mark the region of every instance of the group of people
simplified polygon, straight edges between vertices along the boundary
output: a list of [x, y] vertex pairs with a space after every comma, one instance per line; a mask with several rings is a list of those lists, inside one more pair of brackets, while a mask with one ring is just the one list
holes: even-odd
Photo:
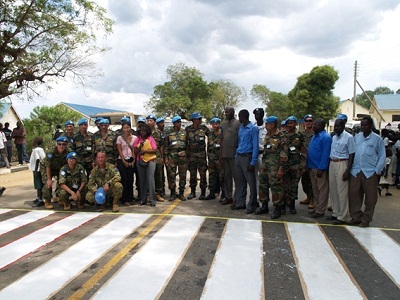
[[4, 167], [11, 168], [12, 157], [13, 151], [13, 139], [17, 150], [18, 156], [18, 161], [21, 166], [24, 162], [29, 164], [29, 158], [26, 151], [26, 132], [23, 126], [21, 121], [18, 121], [15, 128], [12, 130], [8, 127], [10, 126], [9, 122], [4, 123], [4, 127], [0, 122], [0, 167]]
[[[134, 131], [128, 118], [121, 119], [121, 128], [115, 132], [109, 130], [109, 119], [96, 119], [99, 130], [93, 134], [87, 131], [88, 123], [85, 118], [78, 121], [79, 130], [75, 134], [73, 121], [66, 121], [64, 131], [56, 140], [56, 147], [47, 154], [34, 155], [42, 140], [37, 138], [31, 159], [32, 169], [38, 177], [38, 197], [36, 205], [52, 208], [51, 199], [52, 178], [56, 176], [58, 184], [57, 194], [65, 209], [70, 209], [72, 200], [77, 203], [78, 208], [84, 206], [85, 202], [101, 204], [100, 209], [104, 208], [106, 198], [112, 202], [112, 211], [119, 211], [118, 205], [131, 205], [135, 202], [133, 184], [136, 180], [139, 204], [155, 206], [157, 201], [163, 202], [165, 193], [165, 169], [170, 192], [168, 201], [173, 201], [177, 198], [183, 201], [196, 198], [197, 177], [199, 173], [200, 194], [198, 200], [213, 200], [219, 195], [220, 205], [229, 205], [232, 210], [244, 209], [247, 214], [268, 214], [270, 197], [274, 206], [271, 219], [280, 218], [288, 209], [291, 214], [297, 214], [296, 206], [300, 178], [307, 198], [299, 203], [309, 204], [311, 218], [324, 217], [330, 197], [333, 215], [326, 217], [338, 224], [347, 223], [367, 227], [372, 220], [376, 202], [379, 178], [385, 166], [385, 146], [382, 138], [372, 131], [373, 121], [368, 116], [361, 121], [361, 133], [354, 136], [345, 130], [346, 116], [341, 114], [336, 118], [333, 137], [327, 133], [325, 120], [309, 115], [304, 116], [304, 131], [299, 133], [297, 117], [291, 116], [280, 123], [275, 115], [266, 117], [263, 108], [256, 108], [253, 112], [256, 122], [251, 124], [249, 111], [245, 109], [240, 111], [236, 120], [234, 107], [226, 107], [224, 121], [216, 117], [210, 120], [210, 127], [203, 124], [203, 117], [198, 111], [189, 115], [192, 124], [183, 129], [180, 115], [172, 118], [172, 128], [165, 130], [164, 119], [151, 114], [138, 120], [138, 130]], [[184, 196], [187, 170], [190, 175], [189, 183], [190, 191], [188, 197]], [[361, 210], [364, 202], [365, 210]], [[248, 187], [250, 192], [247, 198]]]

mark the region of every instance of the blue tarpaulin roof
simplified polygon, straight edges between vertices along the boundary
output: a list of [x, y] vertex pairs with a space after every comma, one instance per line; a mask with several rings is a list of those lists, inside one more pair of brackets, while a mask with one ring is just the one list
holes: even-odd
[[71, 103], [63, 102], [60, 103], [71, 108], [72, 109], [77, 111], [82, 114], [86, 116], [91, 116], [102, 113], [113, 112], [121, 112], [121, 110], [117, 110], [113, 109], [105, 108], [90, 106], [83, 105]]

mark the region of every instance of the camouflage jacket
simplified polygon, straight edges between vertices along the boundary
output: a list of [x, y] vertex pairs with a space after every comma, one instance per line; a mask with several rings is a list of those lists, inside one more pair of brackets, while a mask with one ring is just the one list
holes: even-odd
[[220, 129], [218, 133], [216, 133], [213, 129], [210, 133], [210, 135], [208, 137], [208, 142], [207, 151], [209, 159], [214, 160], [219, 160], [220, 156], [220, 150], [222, 139], [222, 132]]
[[208, 137], [210, 133], [210, 129], [207, 126], [203, 125], [199, 125], [199, 127], [195, 129], [193, 125], [190, 125], [185, 128], [185, 130], [187, 133], [187, 139], [188, 151], [198, 152], [203, 151], [205, 151], [206, 145], [206, 137]]
[[58, 152], [57, 148], [54, 148], [53, 150], [47, 153], [46, 152], [46, 156], [41, 163], [40, 168], [41, 173], [42, 175], [46, 175], [46, 168], [49, 167], [51, 171], [51, 176], [58, 176], [59, 174], [60, 169], [67, 163], [66, 157], [68, 153], [66, 149], [61, 153]]
[[156, 154], [156, 163], [162, 163], [163, 156], [163, 152], [164, 142], [163, 133], [157, 128], [156, 128], [152, 131], [152, 135], [151, 135], [156, 142], [157, 147]]
[[87, 183], [87, 178], [85, 169], [80, 165], [76, 164], [75, 168], [72, 170], [69, 168], [68, 163], [61, 168], [59, 175], [59, 184], [64, 184], [68, 186], [69, 188], [74, 189], [78, 189], [81, 185], [83, 182]]
[[172, 157], [176, 158], [181, 157], [181, 158], [186, 157], [187, 145], [187, 133], [186, 131], [182, 129], [178, 131], [174, 131], [172, 128], [172, 130], [166, 133], [165, 141], [164, 146], [164, 157], [172, 158]]
[[93, 136], [93, 157], [95, 156], [96, 152], [100, 150], [104, 151], [107, 155], [107, 162], [110, 163], [114, 164], [115, 163], [115, 159], [118, 157], [118, 153], [116, 145], [116, 140], [117, 136], [116, 135], [109, 132], [107, 134], [103, 140], [103, 138], [101, 132], [97, 131]]
[[88, 131], [85, 137], [79, 132], [74, 135], [74, 140], [73, 149], [78, 155], [78, 159], [80, 163], [93, 162], [93, 134], [89, 132]]
[[280, 130], [276, 130], [278, 131], [273, 135], [267, 134], [265, 138], [263, 157], [262, 161], [263, 161], [264, 166], [268, 169], [272, 168], [281, 170], [286, 171], [288, 168], [288, 145], [287, 140], [284, 134]]
[[119, 171], [113, 164], [107, 163], [105, 169], [100, 169], [98, 166], [94, 167], [90, 175], [88, 185], [88, 190], [94, 193], [96, 192], [98, 188], [103, 186], [107, 183], [109, 183], [111, 187], [112, 186], [117, 182], [121, 182], [121, 177]]
[[306, 154], [307, 150], [306, 145], [306, 141], [304, 135], [300, 133], [297, 130], [293, 133], [286, 133], [286, 136], [288, 144], [288, 160], [289, 166], [297, 165], [301, 165], [300, 166], [301, 169], [305, 170], [306, 166]]

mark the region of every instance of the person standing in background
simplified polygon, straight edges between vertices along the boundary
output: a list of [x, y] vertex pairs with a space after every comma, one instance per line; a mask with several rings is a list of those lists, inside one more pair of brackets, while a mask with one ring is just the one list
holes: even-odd
[[17, 127], [13, 129], [12, 136], [13, 139], [14, 137], [14, 142], [16, 146], [18, 154], [18, 159], [19, 165], [23, 165], [24, 160], [27, 165], [29, 162], [29, 158], [26, 152], [26, 132], [24, 127], [23, 126], [21, 121], [18, 121], [16, 125]]
[[11, 165], [12, 159], [12, 152], [13, 148], [12, 143], [12, 131], [13, 130], [9, 129], [10, 124], [7, 122], [6, 122], [2, 131], [3, 131], [7, 140], [6, 144], [7, 156], [9, 162]]

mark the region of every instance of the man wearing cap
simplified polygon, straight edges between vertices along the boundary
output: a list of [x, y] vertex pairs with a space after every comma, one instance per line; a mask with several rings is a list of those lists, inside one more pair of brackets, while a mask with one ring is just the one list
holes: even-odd
[[87, 119], [83, 118], [78, 121], [79, 131], [75, 134], [73, 138], [74, 142], [73, 145], [73, 149], [78, 155], [78, 162], [85, 170], [88, 177], [93, 167], [93, 134], [90, 132], [88, 132], [88, 123]]
[[285, 199], [287, 204], [289, 208], [290, 213], [295, 214], [297, 213], [295, 206], [295, 202], [298, 198], [298, 188], [299, 182], [301, 177], [304, 173], [306, 169], [306, 152], [307, 152], [305, 139], [303, 135], [297, 131], [296, 127], [297, 125], [297, 119], [295, 116], [291, 116], [286, 119], [286, 123], [287, 131], [285, 134], [287, 139], [288, 147], [288, 170], [286, 173], [284, 180], [286, 184], [288, 192], [287, 198]]
[[350, 221], [349, 212], [348, 194], [350, 173], [351, 165], [354, 159], [355, 145], [353, 136], [349, 133], [345, 131], [345, 121], [342, 119], [336, 119], [334, 125], [334, 132], [335, 134], [332, 138], [332, 142], [330, 155], [329, 176], [329, 191], [332, 207], [332, 215], [326, 218], [329, 220], [333, 220], [335, 224], [339, 225], [344, 224], [348, 221]]
[[[89, 179], [88, 186], [88, 191], [86, 195], [86, 200], [91, 203], [95, 203], [95, 194], [98, 188], [102, 186], [108, 197], [113, 198], [113, 202], [112, 211], [118, 213], [119, 209], [118, 203], [122, 196], [123, 191], [123, 187], [121, 183], [121, 177], [119, 172], [115, 165], [107, 162], [107, 153], [103, 150], [99, 150], [96, 154], [95, 161], [96, 159], [96, 165], [93, 169]], [[99, 209], [102, 210], [105, 208], [105, 204]]]
[[74, 140], [73, 138], [75, 133], [74, 132], [74, 122], [70, 120], [69, 120], [64, 123], [64, 133], [61, 134], [61, 136], [63, 136], [67, 137], [68, 141], [67, 150], [69, 152], [73, 151], [73, 146]]
[[[257, 188], [255, 178], [255, 167], [258, 162], [259, 142], [258, 128], [249, 121], [249, 111], [245, 109], [239, 112], [239, 121], [241, 124], [238, 135], [238, 146], [236, 150], [235, 162], [236, 176], [236, 182], [234, 198], [234, 203], [231, 207], [232, 210], [242, 209], [246, 209], [246, 214], [254, 213], [258, 206], [257, 197]], [[250, 193], [249, 201], [246, 201], [247, 185], [249, 185]]]
[[281, 121], [280, 131], [284, 133], [288, 132], [287, 131], [287, 124], [286, 120], [282, 120], [284, 121]]
[[169, 188], [171, 192], [170, 196], [169, 201], [174, 201], [176, 197], [176, 172], [178, 168], [179, 182], [179, 200], [185, 201], [184, 193], [186, 181], [187, 163], [187, 132], [181, 128], [181, 116], [176, 116], [172, 118], [173, 127], [166, 135], [164, 147], [164, 161], [167, 168], [167, 172], [169, 185]]
[[[156, 121], [156, 125], [158, 130], [160, 131], [162, 140], [163, 142], [161, 156], [162, 154], [162, 160], [158, 163], [156, 159], [155, 181], [156, 189], [156, 193], [160, 195], [164, 195], [165, 193], [165, 174], [164, 170], [165, 166], [164, 161], [164, 151], [163, 151], [166, 134], [165, 129], [165, 122], [163, 117], [159, 117]], [[157, 149], [159, 149], [158, 146], [157, 144]]]
[[222, 139], [220, 157], [222, 161], [223, 165], [224, 180], [225, 190], [225, 200], [220, 204], [225, 205], [233, 204], [233, 180], [236, 186], [236, 177], [235, 160], [236, 150], [238, 146], [238, 133], [241, 123], [234, 117], [235, 111], [233, 107], [225, 107], [225, 113], [226, 121], [221, 125]]
[[207, 185], [206, 173], [207, 171], [206, 137], [209, 137], [210, 131], [206, 125], [202, 125], [202, 117], [199, 112], [195, 112], [191, 114], [190, 119], [192, 121], [192, 125], [187, 126], [185, 129], [187, 133], [187, 138], [188, 146], [187, 150], [188, 156], [188, 169], [190, 173], [190, 184], [191, 192], [187, 199], [192, 199], [196, 197], [197, 175], [197, 170], [200, 175], [200, 184], [201, 192], [199, 200], [205, 200], [205, 196]]
[[288, 167], [288, 145], [285, 135], [277, 128], [278, 118], [275, 116], [270, 116], [264, 119], [267, 132], [265, 139], [262, 168], [260, 169], [259, 180], [259, 199], [262, 205], [257, 209], [256, 214], [265, 214], [269, 212], [268, 204], [269, 200], [269, 191], [271, 188], [272, 201], [275, 208], [271, 218], [276, 219], [280, 217], [285, 206], [284, 199], [284, 192], [285, 190], [283, 178]]
[[313, 127], [314, 129], [314, 134], [309, 145], [307, 153], [307, 168], [309, 169], [313, 192], [315, 205], [315, 210], [309, 212], [311, 218], [316, 218], [323, 217], [325, 213], [328, 204], [329, 190], [328, 172], [330, 159], [330, 154], [332, 139], [325, 129], [326, 123], [324, 119], [319, 118], [315, 120]]
[[219, 193], [220, 190], [222, 190], [220, 201], [221, 204], [225, 197], [224, 186], [224, 181], [223, 168], [222, 163], [220, 159], [220, 151], [222, 139], [222, 133], [220, 127], [221, 119], [217, 118], [213, 118], [209, 121], [212, 126], [212, 129], [208, 138], [207, 148], [208, 160], [209, 184], [209, 188], [210, 192], [204, 200], [210, 200], [215, 199], [215, 195]]
[[96, 117], [94, 121], [95, 123], [95, 124], [98, 129], [98, 131], [95, 131], [97, 132], [95, 133], [100, 132], [100, 124], [99, 124], [102, 119], [104, 118], [102, 117], [97, 117], [97, 119]]
[[46, 209], [52, 209], [53, 205], [51, 204], [52, 192], [52, 178], [56, 176], [57, 186], [58, 186], [59, 173], [61, 168], [67, 163], [66, 158], [68, 153], [67, 148], [68, 142], [68, 138], [64, 136], [61, 136], [56, 139], [56, 145], [54, 149], [47, 153], [40, 165], [40, 171], [42, 175], [42, 179], [43, 185], [42, 194]]
[[[308, 208], [313, 209], [315, 208], [314, 203], [314, 199], [311, 182], [309, 170], [306, 168], [306, 170], [303, 174], [301, 178], [302, 187], [305, 194], [306, 194], [307, 198], [299, 202], [301, 204], [309, 205]], [[310, 114], [306, 114], [303, 119], [304, 121], [304, 131], [301, 132], [305, 139], [306, 152], [307, 150], [309, 145], [312, 137], [314, 134], [313, 126], [314, 122], [314, 117]]]
[[78, 162], [78, 154], [75, 152], [71, 152], [66, 156], [67, 164], [62, 167], [59, 174], [59, 183], [60, 189], [58, 189], [58, 195], [61, 201], [64, 205], [64, 210], [69, 211], [71, 208], [71, 199], [77, 203], [78, 208], [83, 208], [86, 194], [86, 190], [87, 178], [85, 170]]
[[93, 142], [94, 154], [101, 150], [107, 154], [107, 162], [115, 165], [115, 160], [118, 156], [118, 153], [116, 145], [116, 135], [111, 133], [109, 130], [109, 119], [103, 119], [99, 121], [100, 131], [96, 132], [93, 136]]
[[163, 154], [164, 140], [162, 132], [157, 128], [156, 123], [157, 119], [155, 115], [151, 114], [146, 117], [146, 123], [148, 124], [152, 131], [151, 135], [155, 141], [157, 146], [156, 154], [154, 178], [155, 184], [156, 200], [159, 202], [164, 202], [163, 193], [162, 178], [162, 174], [164, 165]]

